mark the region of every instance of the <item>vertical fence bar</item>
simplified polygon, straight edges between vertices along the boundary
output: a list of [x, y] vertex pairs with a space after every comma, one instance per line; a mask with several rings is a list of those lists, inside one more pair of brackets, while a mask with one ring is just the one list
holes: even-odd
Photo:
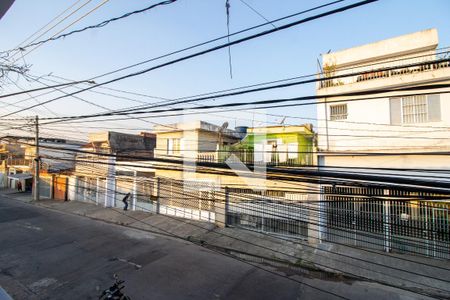
[[138, 196], [137, 189], [137, 171], [134, 171], [133, 182], [133, 187], [132, 204], [132, 210], [134, 211], [136, 210], [137, 194]]
[[424, 203], [425, 221], [425, 232], [426, 250], [426, 255], [428, 256], [430, 255], [429, 250], [429, 230], [428, 213], [429, 209], [428, 208], [428, 204], [426, 203]]
[[160, 214], [160, 192], [161, 194], [160, 185], [160, 178], [156, 178], [156, 213], [159, 214]]
[[[324, 229], [327, 225], [327, 221], [325, 218], [326, 214], [325, 209], [325, 204], [324, 187], [321, 187], [320, 190], [321, 192], [319, 196], [319, 214], [318, 223], [319, 225], [318, 230], [319, 232], [318, 233], [319, 243], [322, 243], [323, 239], [324, 231]], [[329, 226], [331, 225], [330, 223]]]
[[99, 203], [100, 191], [100, 179], [101, 178], [97, 177], [96, 182], [96, 205], [100, 204]]
[[224, 214], [225, 226], [225, 227], [229, 224], [227, 216], [229, 215], [229, 206], [230, 202], [229, 197], [229, 189], [230, 188], [226, 187], [224, 189], [225, 208]]
[[[391, 237], [391, 227], [390, 222], [391, 224], [390, 211], [390, 201], [385, 199], [384, 204], [384, 244], [385, 252], [390, 252], [391, 250], [391, 245], [390, 241]], [[384, 195], [389, 195], [389, 190], [384, 190]]]

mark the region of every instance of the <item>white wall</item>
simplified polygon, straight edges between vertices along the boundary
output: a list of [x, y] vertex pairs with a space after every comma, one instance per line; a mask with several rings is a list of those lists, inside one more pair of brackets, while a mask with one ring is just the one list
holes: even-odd
[[432, 122], [398, 125], [390, 125], [390, 103], [388, 98], [347, 102], [348, 115], [346, 120], [330, 121], [330, 109], [328, 106], [328, 122], [325, 121], [325, 104], [318, 105], [318, 145], [321, 150], [340, 151], [364, 151], [387, 150], [429, 151], [450, 150], [450, 94], [440, 94], [441, 112], [441, 122]]
[[[373, 156], [334, 156], [330, 155], [324, 157], [322, 170], [349, 172], [359, 172], [373, 175], [394, 174], [400, 174], [409, 178], [423, 178], [436, 180], [450, 182], [450, 155], [436, 155], [430, 156], [410, 155]], [[391, 170], [398, 168], [419, 169], [423, 171], [403, 171]], [[381, 170], [387, 168], [390, 170]], [[343, 167], [341, 169], [335, 167]]]

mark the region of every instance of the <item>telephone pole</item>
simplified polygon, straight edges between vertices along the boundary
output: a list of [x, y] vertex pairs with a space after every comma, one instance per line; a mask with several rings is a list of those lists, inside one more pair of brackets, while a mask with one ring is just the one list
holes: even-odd
[[40, 117], [36, 116], [35, 121], [35, 156], [34, 160], [35, 166], [35, 170], [34, 191], [34, 201], [39, 201], [40, 197], [39, 190], [40, 185], [39, 184], [40, 161], [39, 154], [39, 118]]

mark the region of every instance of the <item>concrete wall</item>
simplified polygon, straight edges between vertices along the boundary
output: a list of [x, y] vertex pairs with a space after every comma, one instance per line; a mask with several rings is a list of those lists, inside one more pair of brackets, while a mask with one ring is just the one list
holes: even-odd
[[[45, 148], [45, 146], [57, 148], [79, 149], [81, 147], [78, 145], [66, 144], [62, 143], [58, 143], [40, 142], [41, 148], [40, 146], [39, 153], [42, 158], [42, 163], [46, 165], [49, 169], [54, 168], [65, 169], [69, 169], [74, 168], [75, 164], [74, 160], [76, 155], [76, 152], [64, 151], [60, 151], [56, 149]], [[35, 146], [27, 146], [25, 152], [25, 156], [28, 160], [34, 158], [35, 154]]]
[[81, 154], [76, 156], [75, 173], [80, 176], [93, 176], [100, 175], [106, 176], [108, 168], [108, 157], [100, 155], [89, 155]]
[[438, 33], [436, 29], [429, 29], [425, 30], [392, 38], [360, 46], [355, 47], [323, 55], [323, 63], [328, 65], [333, 64], [339, 66], [358, 65], [370, 61], [387, 59], [392, 57], [409, 55], [413, 53], [428, 51], [436, 48], [438, 44]]
[[97, 144], [102, 147], [106, 146], [113, 152], [118, 152], [134, 150], [152, 150], [155, 146], [156, 137], [154, 134], [146, 133], [144, 137], [144, 135], [139, 135], [116, 132], [113, 131], [94, 133], [89, 134], [89, 142]]

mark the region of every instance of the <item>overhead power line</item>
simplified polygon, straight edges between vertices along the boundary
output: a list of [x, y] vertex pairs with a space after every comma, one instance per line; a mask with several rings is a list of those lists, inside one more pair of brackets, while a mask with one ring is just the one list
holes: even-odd
[[260, 24], [240, 30], [236, 32], [225, 35], [203, 42], [190, 46], [156, 57], [152, 58], [130, 65], [99, 75], [92, 78], [97, 79], [103, 77], [135, 67], [164, 58], [177, 54], [200, 47], [214, 42], [246, 32], [259, 28], [263, 27], [271, 23], [279, 22], [297, 16], [336, 4], [346, 0], [337, 0], [331, 2], [308, 9], [292, 14], [273, 20], [269, 22]]
[[[62, 29], [52, 36], [53, 37], [57, 36], [59, 34], [75, 24], [79, 22], [86, 17], [92, 13], [99, 9], [104, 5], [110, 1], [111, 0], [103, 0], [102, 2], [86, 13]], [[19, 53], [21, 54], [21, 58], [24, 59], [24, 57], [28, 55], [38, 48], [42, 46], [44, 44], [38, 44], [31, 49], [24, 53], [25, 52], [20, 51]], [[14, 60], [17, 61], [17, 60], [18, 59]]]
[[[225, 5], [226, 10], [227, 28], [227, 38], [228, 44], [230, 41], [230, 10], [231, 6], [229, 0], [226, 0]], [[228, 55], [229, 71], [230, 77], [232, 80], [233, 76], [231, 49], [231, 46], [228, 46]]]
[[[365, 262], [369, 264], [373, 264], [379, 266], [389, 269], [393, 269], [399, 271], [407, 273], [412, 273], [405, 270], [398, 268], [366, 260], [359, 258], [352, 257], [341, 253], [323, 249], [322, 251], [332, 253], [341, 256], [354, 259], [353, 260]], [[216, 233], [214, 234], [223, 235], [235, 239], [240, 240], [246, 243], [269, 250], [285, 255], [295, 257], [290, 254], [262, 246], [258, 244], [249, 243], [248, 241], [245, 241], [238, 238], [221, 233]], [[407, 279], [393, 275], [385, 274], [387, 277], [397, 278], [416, 284], [428, 287], [442, 291], [446, 291], [430, 285]], [[436, 277], [430, 276], [420, 273], [413, 272], [412, 274], [430, 278], [437, 280], [446, 282], [447, 281]], [[351, 265], [361, 269], [368, 270], [372, 272], [384, 274], [379, 271], [368, 269], [365, 267], [360, 266], [349, 263]], [[148, 210], [136, 204], [136, 207], [145, 211]], [[322, 267], [330, 267], [316, 262], [315, 264]], [[379, 254], [379, 253], [370, 250], [363, 249], [361, 250]], [[314, 247], [303, 243], [304, 246], [315, 249]], [[345, 274], [356, 276], [353, 273], [343, 272]], [[330, 268], [333, 270], [342, 272], [343, 271], [335, 268]], [[173, 218], [181, 222], [186, 223], [186, 222], [177, 218]], [[319, 256], [323, 256], [323, 253], [315, 253]], [[104, 186], [103, 191], [110, 190], [105, 187]], [[96, 201], [89, 197], [88, 198], [89, 201]], [[181, 203], [175, 199], [174, 202], [177, 203]], [[437, 266], [432, 265], [428, 265], [434, 268]], [[340, 261], [334, 258], [330, 258], [333, 260]], [[344, 245], [351, 248], [353, 247], [346, 245]], [[417, 263], [416, 261], [412, 261], [410, 262]], [[195, 224], [191, 224], [192, 226], [196, 226]], [[406, 287], [402, 289], [408, 290]], [[341, 243], [331, 242], [337, 244]], [[93, 190], [92, 188], [87, 190]], [[362, 276], [356, 275], [358, 277]], [[83, 179], [80, 180], [83, 182]], [[402, 260], [404, 259], [398, 258]], [[283, 238], [280, 239], [284, 240]]]
[[30, 93], [43, 90], [56, 88], [70, 85], [74, 85], [82, 83], [87, 83], [94, 84], [94, 82], [90, 80], [83, 80], [79, 81], [76, 81], [58, 84], [56, 85], [49, 86], [31, 89], [29, 90], [24, 90], [17, 92], [12, 93], [3, 95], [0, 95], [0, 98], [5, 98], [19, 95], [24, 94]]
[[[332, 76], [326, 77], [315, 78], [299, 81], [268, 86], [264, 87], [253, 88], [232, 92], [207, 96], [181, 100], [175, 100], [167, 102], [163, 102], [160, 104], [150, 106], [155, 107], [164, 106], [168, 104], [174, 105], [177, 104], [183, 104], [195, 102], [212, 99], [216, 99], [226, 97], [234, 96], [263, 91], [283, 88], [311, 83], [327, 81], [337, 79], [345, 78], [368, 74], [375, 72], [385, 72], [394, 70], [398, 69], [418, 67], [435, 63], [437, 64], [442, 63], [450, 62], [450, 59], [446, 59], [429, 61], [425, 62], [415, 63], [382, 68], [373, 70], [368, 70], [339, 75]], [[142, 106], [143, 109], [145, 106]]]
[[[293, 182], [301, 180], [308, 182], [326, 184], [335, 184], [337, 180], [349, 180], [356, 184], [362, 181], [366, 184], [378, 187], [382, 186], [391, 187], [412, 191], [432, 193], [446, 195], [450, 194], [450, 182], [435, 180], [412, 179], [406, 176], [385, 176], [381, 174], [355, 174], [325, 170], [307, 169], [295, 169], [275, 167], [266, 167], [267, 174], [267, 178], [271, 180], [271, 173], [275, 179], [281, 177]], [[74, 153], [81, 153], [109, 157], [116, 157], [153, 162], [168, 163], [175, 165], [184, 165], [185, 161], [181, 159], [177, 159], [155, 158], [147, 159], [137, 156], [100, 153], [69, 148], [46, 146], [42, 145], [41, 148], [63, 151], [68, 151]], [[230, 167], [224, 163], [206, 162], [196, 161], [196, 165], [199, 167], [215, 168], [219, 169], [230, 170]], [[32, 145], [34, 144], [24, 143], [23, 144]], [[436, 155], [436, 153], [428, 153], [431, 154]]]
[[79, 33], [92, 29], [100, 28], [105, 26], [112, 22], [114, 22], [131, 16], [137, 14], [143, 13], [152, 9], [156, 7], [170, 4], [175, 2], [178, 0], [167, 0], [149, 6], [145, 8], [126, 13], [121, 16], [112, 18], [101, 22], [97, 24], [88, 26], [81, 29], [74, 30], [67, 33], [62, 34], [43, 40], [37, 42], [31, 43], [25, 46], [18, 47], [18, 48], [6, 51], [0, 52], [1, 53], [9, 52], [18, 50], [23, 51], [27, 48], [40, 45], [48, 42], [57, 40]]
[[[195, 98], [181, 100], [167, 101], [162, 101], [161, 104], [141, 105], [126, 110], [122, 110], [122, 112], [131, 112], [140, 109], [152, 108], [156, 107], [165, 106], [169, 104], [173, 105], [178, 104], [192, 103], [209, 99], [214, 99], [251, 93], [274, 89], [285, 88], [291, 86], [336, 79], [366, 74], [373, 72], [375, 70], [366, 70], [360, 72], [333, 76], [324, 78], [316, 78], [293, 82], [249, 89], [214, 95]], [[389, 67], [377, 69], [377, 71], [388, 71], [402, 68], [419, 67], [433, 63], [437, 64], [450, 61], [448, 58], [444, 59], [423, 62]], [[68, 96], [72, 96], [82, 92], [91, 90], [91, 89], [100, 86], [97, 84], [86, 88], [78, 90], [78, 91], [71, 93], [42, 102], [44, 104], [52, 102]], [[37, 104], [24, 109], [0, 116], [0, 118], [4, 117], [33, 108], [40, 105]], [[319, 96], [310, 96], [309, 99], [316, 99], [320, 98], [333, 97], [333, 95], [327, 95], [325, 96], [321, 95]], [[299, 98], [290, 98], [294, 100], [299, 100]], [[218, 106], [212, 106], [212, 108], [216, 108]], [[369, 92], [360, 92], [364, 94]], [[222, 106], [230, 106], [228, 104]], [[198, 107], [195, 109], [202, 109]], [[351, 93], [343, 95], [345, 96]]]
[[[203, 96], [210, 96], [218, 94], [221, 94], [225, 96], [231, 96], [234, 94], [225, 94], [225, 92], [231, 92], [239, 90], [253, 88], [261, 86], [311, 77], [317, 77], [318, 74], [308, 74], [310, 75], [305, 75], [288, 78], [244, 86], [228, 89], [224, 89], [216, 91], [204, 93], [172, 99], [170, 99], [139, 93], [109, 88], [104, 86], [99, 88], [141, 97], [163, 100], [152, 104], [153, 107], [160, 104], [172, 104], [181, 100], [184, 100], [192, 98], [197, 98], [192, 102], [198, 102], [210, 99], [214, 99], [214, 97], [209, 98]], [[314, 120], [321, 120], [316, 118], [309, 118], [286, 115], [276, 115], [268, 113], [263, 113], [266, 115], [307, 120], [309, 119]], [[429, 54], [423, 55], [412, 56], [414, 57], [393, 59], [388, 61], [389, 63], [418, 58], [429, 57]], [[376, 125], [386, 126], [386, 124], [362, 122], [355, 122], [343, 120], [340, 120], [340, 122], [359, 124]], [[444, 58], [447, 57], [449, 47], [437, 49], [440, 51], [435, 53], [437, 55], [445, 54]], [[397, 65], [399, 69], [403, 67], [405, 68], [421, 66], [416, 64], [405, 64], [403, 65]], [[380, 65], [380, 61], [375, 63], [365, 64], [364, 67], [375, 66]], [[142, 101], [128, 98], [127, 96], [122, 99], [143, 103]], [[389, 69], [377, 68], [371, 71], [389, 71]], [[293, 84], [295, 85], [308, 83], [310, 81], [299, 81]], [[338, 69], [341, 71], [353, 70], [355, 68], [351, 67], [349, 68]], [[53, 75], [50, 76], [68, 81], [69, 79]], [[390, 125], [392, 126], [411, 127], [415, 127], [417, 126], [403, 125]], [[341, 78], [349, 76], [349, 74], [332, 77], [335, 78]], [[439, 128], [435, 126], [425, 126], [421, 125], [420, 128], [430, 127], [434, 129]], [[420, 63], [421, 65], [429, 63], [435, 63], [440, 60], [435, 60], [425, 63]], [[351, 75], [359, 75], [363, 74], [363, 71], [355, 73], [354, 71]], [[118, 98], [122, 98], [123, 96], [108, 94], [110, 96]], [[54, 83], [59, 83], [56, 81], [43, 77], [43, 79], [48, 80]], [[263, 90], [248, 90], [245, 92], [252, 92], [261, 91]], [[317, 79], [313, 82], [329, 79], [328, 78]], [[279, 87], [276, 85], [269, 88], [269, 89]], [[140, 106], [136, 106], [135, 108], [142, 107], [147, 107], [144, 105]], [[230, 110], [222, 110], [218, 112], [225, 112]], [[444, 128], [448, 129], [448, 127], [439, 127], [440, 128]], [[253, 111], [251, 113], [259, 113]], [[278, 86], [281, 87], [288, 87], [286, 86]], [[320, 72], [319, 75], [323, 75]], [[77, 87], [77, 89], [83, 89]]]
[[[325, 73], [321, 72], [317, 73], [302, 75], [265, 82], [259, 83], [243, 86], [227, 89], [225, 89], [209, 92], [193, 95], [172, 99], [168, 99], [145, 94], [111, 88], [103, 86], [100, 88], [122, 93], [154, 99], [157, 99], [166, 101], [168, 102], [160, 102], [164, 103], [187, 99], [191, 98], [195, 98], [228, 92], [245, 89], [272, 84], [290, 81], [298, 79], [302, 79], [310, 77], [317, 77], [317, 75], [325, 75]], [[419, 58], [430, 57], [430, 53], [425, 55], [421, 54], [405, 58], [400, 58], [392, 59], [386, 62], [375, 62], [362, 66], [365, 68], [369, 67], [378, 66], [381, 64], [397, 62]], [[448, 58], [449, 51], [450, 47], [445, 47], [437, 49], [435, 55], [442, 55], [443, 59]], [[339, 72], [352, 70], [351, 71], [356, 74], [353, 67], [348, 67], [346, 68], [339, 68]], [[53, 77], [64, 80], [69, 81], [69, 79], [51, 74], [50, 73], [49, 77]], [[405, 64], [403, 65], [396, 65], [400, 68], [402, 66], [409, 67], [413, 67], [415, 65]], [[383, 71], [379, 68], [372, 71]], [[42, 76], [41, 77], [46, 80], [51, 80]], [[54, 83], [58, 83], [55, 80]]]
[[[169, 103], [189, 98], [198, 97], [231, 91], [263, 85], [285, 81], [289, 81], [295, 79], [314, 76], [314, 74], [309, 75], [299, 76], [296, 77], [257, 84], [225, 90], [200, 94], [192, 96], [178, 98], [176, 99], [170, 99], [152, 96], [144, 94], [108, 88], [106, 87], [100, 87], [100, 88], [122, 93], [135, 95], [136, 96], [148, 97], [154, 99], [158, 99], [165, 100], [160, 102], [161, 103]], [[148, 103], [142, 101], [133, 99], [126, 97], [90, 90], [92, 92], [103, 94], [114, 97], [127, 100], [134, 101], [141, 103]], [[264, 113], [266, 115], [281, 117], [285, 117], [298, 119], [313, 120], [322, 120], [317, 118], [308, 118], [295, 116], [279, 115]], [[386, 124], [373, 123], [363, 122], [354, 122], [342, 120], [339, 122], [358, 124], [375, 125], [386, 126]], [[448, 127], [434, 126], [426, 126], [420, 125], [421, 131], [422, 133], [424, 128], [431, 128], [435, 130], [439, 128], [444, 128], [448, 131]], [[430, 55], [421, 55], [412, 57], [391, 60], [388, 62], [394, 62], [414, 58], [418, 58], [426, 56], [428, 57]], [[402, 128], [409, 127], [415, 127], [417, 126], [405, 125], [390, 125], [393, 126], [401, 126]], [[365, 67], [371, 66], [378, 65], [378, 62], [365, 65]], [[46, 79], [48, 78], [43, 77], [43, 79], [48, 80], [54, 83], [61, 83], [54, 80]], [[223, 109], [217, 112], [221, 112], [234, 111], [232, 110], [227, 110]], [[56, 76], [52, 76], [64, 80], [70, 80], [68, 79]], [[203, 100], [195, 99], [196, 103]], [[441, 48], [438, 50], [445, 50], [449, 48]], [[411, 67], [411, 65], [402, 65], [405, 67]], [[80, 87], [75, 87], [78, 89], [83, 89]], [[37, 79], [33, 77], [33, 81]], [[444, 51], [446, 52], [441, 53], [448, 53], [448, 51]], [[159, 103], [152, 103], [154, 105]], [[259, 113], [254, 111], [253, 111], [253, 113]], [[381, 131], [378, 128], [377, 131]], [[439, 52], [435, 54], [440, 54]], [[147, 130], [146, 128], [142, 130]]]
[[244, 0], [240, 0], [240, 2], [244, 4], [246, 6], [256, 14], [263, 19], [268, 23], [274, 28], [276, 28], [276, 26], [262, 14], [257, 10], [245, 1]]
[[[103, 174], [95, 167], [91, 167], [88, 165], [84, 167], [88, 168], [86, 169], [91, 169], [95, 172], [89, 175], [97, 176], [101, 176]], [[239, 197], [239, 199], [252, 200], [256, 200], [252, 197], [257, 197], [257, 195], [252, 195], [248, 194], [250, 195], [244, 195], [243, 197]], [[146, 178], [145, 180], [141, 178], [134, 178], [133, 177], [132, 182], [137, 181], [135, 182], [142, 183], [147, 181], [151, 179], [150, 178]], [[314, 201], [301, 201], [300, 203], [295, 201], [295, 205], [304, 204], [314, 204]], [[59, 160], [68, 161], [76, 161], [74, 160], [70, 160], [56, 157], [48, 156], [48, 158]], [[115, 165], [117, 164], [98, 161], [97, 161], [93, 163], [96, 164], [100, 164]], [[295, 220], [299, 220], [291, 216], [285, 216], [286, 219]], [[175, 200], [181, 200], [175, 196], [170, 198], [176, 201], [173, 202], [179, 203], [179, 202]], [[277, 217], [281, 217], [281, 215], [279, 215], [275, 213], [276, 214], [269, 214]], [[162, 179], [167, 179], [172, 181], [174, 180], [170, 178], [160, 177]], [[260, 212], [259, 210], [250, 209], [251, 211]], [[309, 210], [311, 206], [305, 206], [305, 208]], [[315, 214], [311, 214], [312, 217], [316, 216], [317, 217], [319, 215]], [[314, 225], [318, 225], [320, 223], [313, 223]], [[364, 251], [369, 251], [370, 253], [370, 250], [362, 249]], [[132, 170], [132, 169], [125, 167], [125, 169], [127, 169]], [[312, 210], [315, 211], [317, 212], [317, 208]], [[320, 203], [324, 201], [320, 201], [315, 204]], [[412, 241], [417, 242], [417, 240], [409, 240]], [[119, 167], [123, 167], [122, 163]], [[347, 229], [343, 228], [343, 232]], [[286, 202], [291, 204], [291, 201]], [[422, 263], [415, 262], [415, 263], [422, 264]], [[433, 267], [439, 268], [440, 267], [432, 266]], [[329, 194], [327, 193], [320, 193], [323, 194]], [[409, 261], [408, 259], [404, 259], [404, 260]], [[122, 180], [126, 180], [123, 177]], [[218, 191], [218, 193], [224, 193]], [[410, 228], [410, 226], [406, 226], [406, 227]], [[398, 225], [400, 226], [404, 226], [405, 225]], [[350, 196], [354, 196], [356, 195], [352, 195]], [[370, 196], [371, 198], [374, 196]], [[420, 275], [422, 274], [418, 274], [416, 275]], [[430, 231], [434, 232], [433, 230]], [[395, 266], [394, 269], [396, 269]], [[83, 161], [78, 161], [81, 162]], [[300, 191], [303, 192], [305, 191]], [[341, 194], [344, 195], [346, 194]], [[392, 223], [387, 223], [390, 224]], [[426, 229], [429, 230], [431, 229]], [[339, 244], [341, 243], [336, 243]], [[410, 261], [413, 262], [415, 261]], [[373, 263], [376, 264], [378, 263]], [[446, 268], [441, 268], [444, 269]], [[437, 279], [440, 280], [442, 279]], [[444, 281], [446, 280], [441, 280]]]
[[232, 45], [236, 45], [250, 40], [271, 34], [283, 30], [305, 23], [325, 17], [369, 4], [380, 0], [366, 0], [345, 6], [322, 13], [299, 20], [271, 29], [248, 36], [201, 51], [170, 61], [133, 73], [122, 76], [100, 83], [93, 85], [82, 90], [76, 91], [69, 94], [45, 101], [44, 104], [84, 92], [100, 86], [102, 86], [129, 78], [145, 74], [151, 71], [171, 65], [219, 50]]
[[[21, 46], [40, 32], [59, 18], [69, 11], [79, 3], [82, 1], [78, 0], [70, 6], [47, 23], [24, 40], [15, 48], [11, 50], [4, 51], [0, 51], [1, 54], [5, 53], [9, 53], [15, 51], [21, 51], [22, 47]], [[46, 31], [42, 33], [33, 40], [30, 42], [32, 43], [60, 24], [65, 20], [81, 9], [92, 1], [93, 0], [87, 0], [86, 2], [79, 7], [59, 21], [51, 27], [46, 30]]]
[[[365, 101], [375, 99], [385, 98], [387, 96], [370, 96], [373, 95], [377, 95], [398, 92], [391, 96], [393, 97], [404, 96], [404, 93], [398, 94], [398, 93], [407, 91], [412, 92], [422, 91], [424, 90], [429, 91], [438, 89], [449, 88], [450, 84], [438, 84], [434, 85], [425, 85], [401, 88], [389, 89], [382, 89], [371, 91], [344, 93], [334, 94], [317, 95], [288, 98], [262, 100], [250, 102], [234, 102], [215, 105], [207, 105], [185, 108], [187, 107], [180, 107], [165, 109], [129, 109], [117, 110], [113, 112], [102, 113], [86, 115], [71, 116], [55, 118], [41, 118], [44, 120], [56, 120], [58, 121], [47, 122], [42, 124], [50, 124], [60, 122], [66, 120], [83, 119], [110, 116], [114, 116], [127, 115], [131, 113], [136, 114], [152, 114], [166, 112], [184, 112], [187, 110], [208, 110], [218, 108], [237, 107], [254, 105], [254, 109], [272, 108], [277, 108], [285, 106], [294, 106], [317, 105], [316, 99], [346, 97], [357, 97], [355, 98], [348, 98], [344, 100], [335, 100], [327, 101], [327, 103], [358, 101]], [[434, 94], [437, 92], [423, 92], [421, 93], [415, 93], [422, 95]], [[450, 91], [440, 91], [441, 94], [450, 93]], [[287, 102], [296, 102], [292, 104], [280, 104]], [[14, 114], [14, 112], [12, 113], [1, 116], [2, 117], [8, 116]], [[34, 105], [29, 108], [33, 108], [40, 105]], [[49, 103], [46, 100], [43, 104]]]

